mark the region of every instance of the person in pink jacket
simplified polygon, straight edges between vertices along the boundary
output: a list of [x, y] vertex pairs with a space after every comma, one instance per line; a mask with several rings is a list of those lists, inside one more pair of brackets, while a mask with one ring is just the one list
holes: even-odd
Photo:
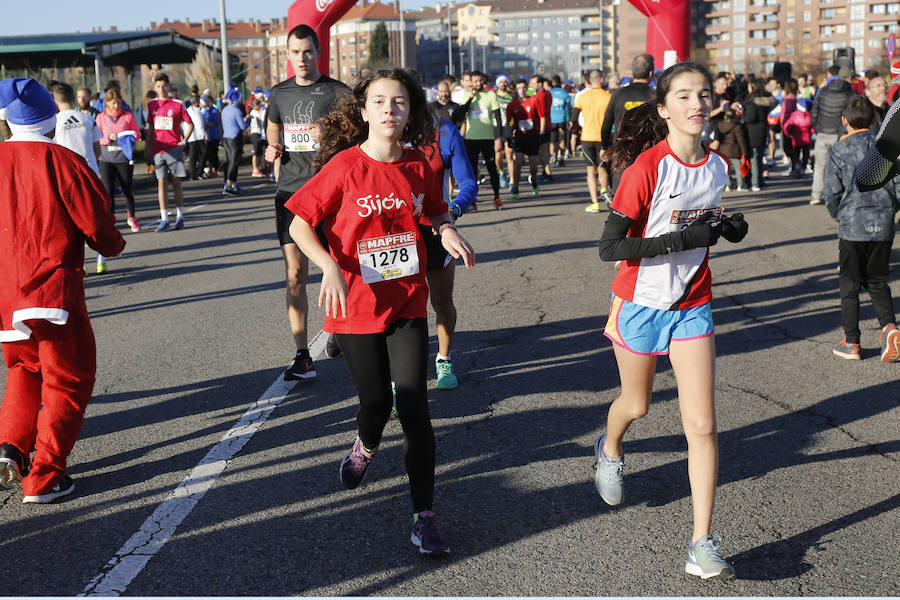
[[117, 256], [126, 245], [108, 209], [109, 199], [100, 180], [81, 156], [49, 139], [55, 134], [57, 108], [49, 92], [35, 79], [13, 78], [0, 80], [0, 119], [7, 120], [13, 136], [0, 145], [0, 250], [6, 268], [0, 269], [0, 345], [7, 369], [6, 384], [0, 410], [0, 486], [22, 488], [24, 503], [47, 503], [71, 493], [75, 483], [66, 473], [67, 459], [79, 435], [95, 381], [97, 348], [87, 312], [83, 280], [84, 244], [107, 256]]
[[[101, 178], [111, 200], [114, 201], [117, 181], [126, 200], [127, 214], [127, 222], [133, 233], [141, 230], [135, 211], [135, 202], [133, 190], [133, 147], [135, 142], [140, 139], [139, 127], [133, 114], [122, 109], [122, 97], [117, 88], [111, 88], [105, 94], [105, 110], [97, 115], [96, 122], [101, 132], [102, 136], [99, 142], [101, 150], [98, 162]], [[114, 205], [111, 201], [110, 210], [114, 213]]]
[[811, 143], [811, 136], [813, 132], [811, 116], [809, 110], [812, 104], [812, 99], [802, 98], [797, 101], [796, 108], [783, 124], [783, 133], [790, 138], [793, 148], [791, 156], [792, 168], [791, 176], [795, 178], [801, 178], [808, 163]]

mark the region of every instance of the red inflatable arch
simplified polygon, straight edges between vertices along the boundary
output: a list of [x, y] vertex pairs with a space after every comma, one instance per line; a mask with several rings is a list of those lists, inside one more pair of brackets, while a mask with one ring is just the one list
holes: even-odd
[[677, 56], [674, 62], [690, 60], [690, 0], [629, 0], [631, 4], [648, 17], [647, 34], [647, 53], [653, 56], [657, 68], [666, 66], [666, 51], [674, 51]]
[[[306, 24], [315, 30], [320, 44], [321, 54], [318, 65], [320, 71], [324, 74], [328, 75], [330, 71], [330, 27], [336, 23], [358, 0], [298, 0], [290, 6], [288, 13], [288, 27], [292, 28], [301, 24]], [[287, 70], [289, 78], [294, 76], [293, 69], [288, 61]]]

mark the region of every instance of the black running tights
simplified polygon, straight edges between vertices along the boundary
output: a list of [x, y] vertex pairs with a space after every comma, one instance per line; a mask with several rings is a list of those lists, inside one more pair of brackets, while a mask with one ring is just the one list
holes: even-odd
[[472, 140], [466, 139], [464, 141], [468, 157], [473, 169], [473, 173], [478, 174], [478, 166], [479, 154], [483, 157], [487, 169], [489, 174], [491, 184], [495, 197], [499, 196], [499, 174], [495, 162], [494, 141], [490, 139], [486, 140]]
[[892, 241], [857, 242], [839, 239], [839, 278], [842, 324], [848, 343], [860, 343], [861, 332], [859, 328], [859, 293], [862, 286], [868, 290], [880, 327], [896, 322], [892, 298], [888, 281]]
[[110, 210], [114, 216], [114, 202], [116, 182], [118, 183], [126, 200], [127, 211], [129, 216], [135, 216], [135, 201], [133, 193], [133, 175], [134, 165], [126, 162], [116, 162], [98, 161], [101, 179], [108, 193], [111, 200]]
[[354, 383], [360, 402], [357, 418], [360, 438], [366, 448], [374, 449], [380, 444], [384, 428], [390, 417], [392, 402], [391, 380], [396, 384], [398, 413], [404, 436], [404, 457], [409, 480], [414, 513], [431, 509], [433, 500], [435, 461], [435, 439], [429, 415], [426, 382], [426, 371], [428, 356], [428, 336], [426, 319], [401, 319], [391, 324], [386, 332], [373, 334], [335, 334]]
[[226, 138], [222, 140], [224, 144], [226, 152], [226, 158], [227, 164], [225, 174], [225, 180], [235, 183], [237, 179], [238, 171], [242, 150], [242, 138]]

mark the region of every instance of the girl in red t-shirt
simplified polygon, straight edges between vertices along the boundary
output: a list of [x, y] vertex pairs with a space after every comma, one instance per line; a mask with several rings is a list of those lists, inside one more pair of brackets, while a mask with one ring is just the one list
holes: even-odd
[[722, 236], [734, 243], [741, 240], [749, 228], [740, 214], [721, 219], [721, 194], [728, 182], [728, 160], [700, 143], [711, 109], [712, 80], [707, 69], [694, 63], [681, 63], [668, 68], [658, 80], [657, 101], [627, 112], [638, 119], [623, 118], [612, 149], [614, 165], [627, 164], [599, 245], [602, 259], [623, 261], [613, 285], [613, 300], [605, 333], [612, 341], [621, 381], [621, 392], [609, 408], [605, 435], [598, 436], [594, 448], [596, 459], [595, 485], [604, 501], [614, 506], [624, 501], [624, 435], [633, 421], [645, 415], [650, 405], [657, 355], [669, 354], [676, 379], [684, 431], [688, 444], [688, 467], [694, 523], [685, 571], [703, 578], [733, 578], [734, 570], [723, 558], [710, 531], [718, 468], [718, 455], [714, 399], [715, 350], [711, 307], [711, 280], [708, 264], [709, 248]]
[[[440, 556], [450, 551], [437, 528], [432, 510], [435, 463], [435, 440], [427, 404], [426, 373], [428, 339], [426, 313], [428, 290], [425, 279], [427, 254], [416, 220], [424, 214], [439, 234], [444, 248], [455, 258], [463, 258], [467, 267], [474, 264], [474, 250], [457, 232], [441, 191], [441, 184], [421, 152], [404, 147], [425, 148], [434, 141], [434, 125], [422, 89], [409, 73], [398, 69], [377, 71], [359, 80], [351, 94], [340, 100], [328, 117], [321, 121], [321, 147], [315, 164], [323, 168], [285, 204], [296, 215], [289, 231], [302, 252], [324, 272], [318, 302], [326, 307], [325, 330], [335, 335], [355, 384], [361, 405], [357, 414], [358, 438], [340, 466], [342, 486], [350, 490], [362, 483], [367, 467], [380, 443], [392, 406], [392, 380], [396, 387], [396, 401], [405, 442], [405, 461], [410, 483], [414, 522], [411, 540], [423, 555]], [[322, 222], [330, 250], [324, 250], [313, 229]]]

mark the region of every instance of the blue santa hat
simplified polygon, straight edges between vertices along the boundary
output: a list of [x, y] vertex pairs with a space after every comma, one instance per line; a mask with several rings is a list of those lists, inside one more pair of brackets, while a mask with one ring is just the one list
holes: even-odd
[[242, 95], [236, 86], [232, 84], [229, 88], [224, 98], [232, 104], [239, 104], [242, 99]]
[[57, 107], [51, 95], [45, 87], [35, 80], [30, 78], [8, 78], [0, 81], [0, 118], [7, 121], [13, 134], [22, 133], [44, 134], [54, 129], [56, 125]]
[[138, 132], [131, 130], [127, 130], [118, 133], [116, 137], [116, 144], [120, 147], [123, 154], [129, 161], [133, 160], [135, 138], [136, 138]]

